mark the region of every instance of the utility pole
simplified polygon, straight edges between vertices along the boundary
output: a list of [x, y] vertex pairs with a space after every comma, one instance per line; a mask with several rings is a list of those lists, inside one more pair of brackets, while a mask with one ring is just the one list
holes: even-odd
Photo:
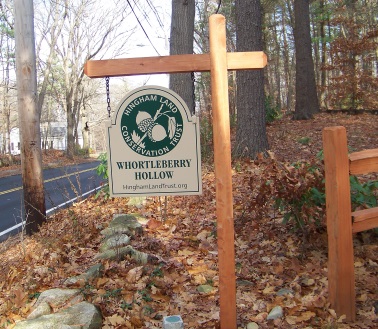
[[40, 122], [40, 114], [37, 109], [37, 88], [36, 65], [35, 43], [34, 34], [34, 13], [32, 0], [14, 0], [16, 60], [16, 71], [18, 102], [18, 112], [20, 132], [21, 150], [21, 164], [23, 185], [24, 205], [24, 219], [26, 222], [26, 233], [29, 235], [38, 231], [39, 227], [46, 219], [45, 197], [44, 193], [43, 180], [41, 145]]

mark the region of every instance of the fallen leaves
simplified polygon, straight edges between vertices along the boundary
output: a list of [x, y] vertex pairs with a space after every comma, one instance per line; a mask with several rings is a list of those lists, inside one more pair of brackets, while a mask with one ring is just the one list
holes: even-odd
[[[99, 232], [106, 227], [114, 214], [140, 212], [147, 218], [144, 233], [130, 241], [135, 250], [160, 256], [159, 264], [138, 265], [130, 256], [122, 261], [102, 261], [104, 269], [102, 276], [88, 283], [82, 282], [78, 284], [86, 299], [100, 307], [104, 317], [103, 328], [161, 328], [162, 317], [166, 315], [181, 314], [186, 328], [196, 329], [217, 328], [219, 324], [218, 290], [219, 286], [214, 191], [214, 173], [210, 167], [203, 171], [203, 193], [202, 197], [147, 198], [139, 208], [129, 205], [126, 199], [119, 198], [106, 201], [90, 199], [68, 210], [63, 210], [42, 227], [41, 232], [17, 245], [2, 249], [0, 260], [0, 328], [7, 327], [15, 321], [26, 317], [36, 296], [46, 288], [61, 287], [65, 278], [82, 273], [94, 263], [94, 256], [99, 249], [101, 238]], [[332, 328], [377, 328], [377, 316], [372, 302], [377, 299], [378, 250], [374, 237], [363, 237], [368, 242], [363, 244], [359, 238], [355, 238], [355, 254], [358, 321], [354, 324], [345, 323], [345, 318], [330, 309], [327, 287], [327, 247], [323, 232], [315, 232], [305, 241], [300, 234], [281, 224], [282, 218], [270, 208], [267, 216], [245, 210], [254, 192], [243, 187], [263, 182], [265, 169], [247, 161], [238, 164], [238, 170], [234, 170], [233, 179], [235, 207], [235, 257], [237, 277], [237, 304], [238, 324], [239, 328], [254, 327], [257, 323], [260, 329], [269, 328]], [[295, 136], [292, 144], [288, 138], [284, 143], [276, 139], [278, 157], [286, 157], [293, 161], [302, 158], [306, 152], [299, 154]], [[269, 126], [270, 136], [274, 136], [271, 129], [288, 129], [293, 136], [301, 129], [298, 123], [284, 119], [276, 126]], [[311, 132], [313, 153], [320, 145], [320, 127], [331, 122], [313, 120], [317, 133]], [[267, 320], [269, 312], [276, 306], [282, 307], [284, 316], [280, 319]]]

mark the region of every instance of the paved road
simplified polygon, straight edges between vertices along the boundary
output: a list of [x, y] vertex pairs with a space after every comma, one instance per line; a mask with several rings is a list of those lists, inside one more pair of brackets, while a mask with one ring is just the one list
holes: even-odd
[[[48, 169], [44, 170], [44, 179], [46, 206], [48, 215], [58, 208], [67, 206], [73, 202], [78, 196], [85, 196], [91, 194], [87, 192], [100, 188], [102, 179], [95, 174], [95, 169], [99, 162], [91, 162], [77, 165], [60, 168]], [[21, 211], [22, 207], [22, 180], [21, 175], [8, 176], [0, 179], [0, 241], [4, 240], [10, 235], [17, 233], [20, 229], [20, 225], [22, 217]]]

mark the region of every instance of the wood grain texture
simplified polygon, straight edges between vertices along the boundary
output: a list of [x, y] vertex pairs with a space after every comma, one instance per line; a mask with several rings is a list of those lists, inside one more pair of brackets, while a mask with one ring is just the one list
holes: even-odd
[[358, 152], [351, 153], [349, 156], [350, 162], [350, 168], [349, 170], [351, 175], [365, 174], [373, 172], [378, 172], [378, 149], [369, 149]]
[[[161, 56], [153, 57], [132, 58], [99, 60], [93, 60], [85, 62], [84, 72], [88, 77], [93, 78], [124, 76], [136, 75], [157, 74], [210, 71], [210, 54], [186, 54], [184, 55]], [[227, 70], [261, 69], [267, 65], [267, 56], [262, 52], [242, 52], [240, 53], [227, 53]]]
[[378, 207], [374, 207], [376, 208], [372, 208], [360, 210], [353, 212], [352, 211], [353, 225], [352, 229], [353, 233], [355, 233], [371, 229], [378, 227]]
[[235, 267], [234, 232], [233, 205], [231, 160], [230, 124], [229, 111], [227, 62], [225, 18], [220, 15], [212, 15], [210, 18], [210, 47], [211, 69], [211, 82], [213, 113], [213, 128], [216, 194], [217, 237], [218, 243], [219, 283], [220, 305], [220, 325], [221, 329], [237, 329], [236, 308], [236, 280]]
[[325, 172], [326, 209], [328, 241], [328, 276], [329, 294], [331, 305], [339, 316], [345, 314], [348, 320], [355, 321], [355, 286], [354, 263], [352, 231], [351, 206], [349, 174], [349, 161], [347, 147], [346, 131], [344, 127], [331, 127], [323, 129], [323, 140]]

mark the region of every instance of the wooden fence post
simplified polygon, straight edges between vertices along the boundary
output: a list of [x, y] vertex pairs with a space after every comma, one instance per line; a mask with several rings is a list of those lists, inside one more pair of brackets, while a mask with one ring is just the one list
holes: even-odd
[[355, 321], [355, 287], [354, 264], [352, 229], [351, 207], [349, 173], [349, 164], [346, 129], [340, 126], [338, 127], [331, 127], [323, 129], [323, 139], [325, 171], [326, 210], [328, 239], [328, 276], [329, 296], [331, 305], [335, 310], [338, 315], [345, 314], [348, 320]]
[[216, 205], [217, 227], [218, 253], [219, 275], [220, 313], [220, 325], [221, 329], [236, 329], [236, 286], [234, 236], [233, 204], [232, 185], [231, 156], [230, 127], [229, 111], [228, 88], [227, 59], [226, 41], [225, 18], [221, 15], [211, 15], [210, 20], [210, 55], [213, 122], [214, 155], [215, 165], [216, 187]]

